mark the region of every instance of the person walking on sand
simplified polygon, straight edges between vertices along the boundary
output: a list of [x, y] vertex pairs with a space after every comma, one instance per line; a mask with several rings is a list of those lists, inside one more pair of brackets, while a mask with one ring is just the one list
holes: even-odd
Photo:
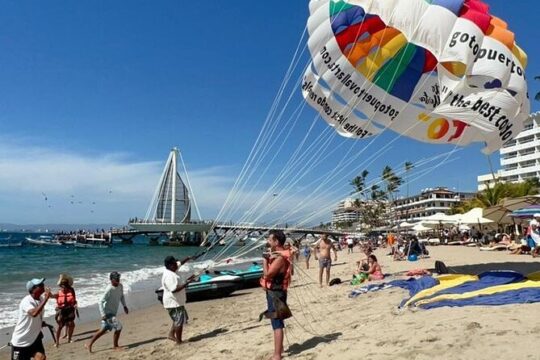
[[177, 272], [178, 268], [190, 258], [187, 258], [180, 262], [172, 256], [167, 256], [164, 261], [165, 269], [162, 276], [163, 300], [163, 306], [167, 311], [172, 321], [172, 325], [168, 337], [170, 340], [174, 341], [178, 344], [182, 343], [182, 339], [183, 325], [188, 321], [188, 315], [185, 307], [186, 299], [186, 287], [195, 277], [193, 274], [190, 278], [186, 278]]
[[51, 292], [49, 288], [45, 288], [44, 283], [45, 279], [32, 279], [26, 283], [26, 289], [29, 294], [22, 299], [19, 305], [17, 323], [13, 331], [12, 337], [10, 342], [12, 346], [11, 356], [11, 360], [46, 360], [45, 350], [42, 341], [43, 336], [41, 329], [43, 325], [43, 314], [45, 305], [51, 296]]
[[90, 353], [92, 352], [92, 347], [96, 340], [103, 336], [108, 331], [114, 330], [113, 339], [113, 344], [114, 350], [122, 350], [118, 344], [119, 339], [122, 329], [122, 324], [116, 317], [118, 309], [120, 303], [122, 303], [125, 314], [129, 314], [129, 310], [126, 304], [123, 291], [123, 287], [120, 281], [120, 274], [115, 271], [110, 273], [110, 283], [107, 287], [105, 292], [98, 303], [99, 309], [101, 316], [101, 327], [94, 335], [88, 344], [84, 344]]
[[73, 288], [73, 280], [69, 275], [61, 274], [57, 284], [60, 288], [57, 294], [51, 296], [55, 298], [57, 302], [55, 319], [58, 325], [56, 332], [56, 342], [55, 346], [58, 347], [60, 343], [60, 339], [61, 331], [65, 325], [67, 328], [67, 334], [68, 342], [72, 342], [72, 338], [75, 326], [75, 320], [77, 309], [77, 302], [75, 292]]
[[271, 319], [271, 323], [273, 331], [274, 345], [274, 351], [272, 360], [281, 360], [283, 351], [284, 329], [284, 320], [292, 315], [287, 305], [287, 290], [291, 280], [292, 270], [292, 255], [290, 250], [285, 248], [286, 235], [281, 231], [277, 230], [270, 230], [267, 242], [270, 248], [271, 253], [265, 253], [263, 260], [263, 276], [260, 283], [266, 293], [267, 310], [260, 316], [260, 320], [264, 316]]
[[326, 280], [325, 282], [327, 286], [329, 285], [330, 275], [330, 271], [332, 263], [331, 255], [331, 251], [335, 252], [334, 253], [334, 261], [337, 261], [337, 251], [334, 246], [331, 240], [329, 239], [327, 234], [323, 234], [319, 240], [316, 244], [316, 248], [314, 253], [315, 259], [319, 261], [319, 283], [321, 288], [323, 285], [322, 279], [324, 270], [326, 269]]

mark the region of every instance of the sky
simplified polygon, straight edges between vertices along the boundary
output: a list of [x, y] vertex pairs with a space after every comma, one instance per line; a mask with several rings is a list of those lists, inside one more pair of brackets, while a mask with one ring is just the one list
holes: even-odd
[[[302, 107], [301, 92], [296, 82], [308, 60], [303, 33], [308, 15], [307, 0], [280, 0], [272, 1], [115, 1], [4, 1], [0, 24], [0, 223], [126, 223], [130, 217], [144, 217], [170, 148], [177, 146], [181, 151], [202, 218], [254, 222], [290, 222], [329, 221], [331, 207], [353, 190], [347, 182], [363, 169], [369, 169], [372, 183], [386, 164], [400, 170], [406, 160], [420, 165], [409, 174], [408, 186], [400, 188], [400, 194], [414, 194], [427, 187], [444, 186], [462, 191], [476, 191], [476, 176], [489, 172], [488, 161], [476, 145], [434, 159], [455, 148], [423, 144], [387, 133], [372, 142], [347, 140], [332, 133], [311, 107]], [[527, 73], [531, 95], [540, 90], [533, 77], [540, 73], [537, 16], [540, 4], [531, 0], [509, 6], [506, 0], [488, 0], [492, 13], [506, 19], [529, 58]], [[270, 111], [298, 45], [300, 49], [296, 71], [288, 82], [274, 113]], [[284, 111], [273, 133], [264, 126], [266, 119], [275, 119]], [[243, 168], [248, 170], [235, 189], [234, 196], [228, 196]], [[329, 140], [322, 146], [315, 141], [320, 135]], [[496, 169], [500, 159], [497, 152], [491, 157]], [[307, 148], [314, 143], [320, 151]], [[533, 102], [532, 109], [538, 111], [538, 103]]]

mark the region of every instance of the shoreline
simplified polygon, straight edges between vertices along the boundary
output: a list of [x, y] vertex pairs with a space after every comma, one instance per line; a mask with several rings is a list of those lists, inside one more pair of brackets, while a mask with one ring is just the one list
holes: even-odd
[[[405, 290], [395, 288], [364, 294], [352, 299], [347, 296], [354, 287], [347, 284], [355, 261], [364, 256], [355, 249], [355, 253], [348, 255], [345, 250], [338, 253], [338, 260], [332, 268], [332, 277], [340, 277], [345, 283], [333, 287], [320, 289], [316, 279], [315, 260], [311, 260], [311, 268], [306, 270], [301, 256], [289, 293], [289, 302], [294, 316], [286, 321], [285, 341], [286, 359], [324, 359], [355, 360], [362, 354], [372, 359], [431, 359], [442, 354], [448, 359], [487, 359], [509, 357], [522, 359], [537, 358], [537, 350], [532, 346], [515, 347], [517, 341], [534, 344], [540, 335], [540, 327], [534, 314], [540, 311], [540, 303], [493, 306], [476, 306], [413, 311], [397, 311], [397, 305], [408, 295]], [[112, 335], [108, 334], [94, 344], [95, 354], [90, 354], [82, 347], [99, 325], [96, 321], [77, 325], [73, 344], [62, 344], [58, 350], [50, 343], [46, 344], [48, 360], [71, 358], [86, 360], [110, 360], [182, 358], [187, 359], [246, 359], [269, 360], [273, 348], [271, 328], [267, 320], [257, 322], [258, 314], [265, 309], [264, 294], [259, 288], [237, 291], [229, 297], [186, 304], [191, 320], [184, 330], [184, 343], [178, 346], [166, 338], [171, 321], [159, 302], [126, 315], [119, 311], [124, 327], [120, 340], [120, 346], [127, 346], [126, 351], [112, 352]], [[540, 261], [529, 256], [510, 255], [506, 253], [482, 252], [475, 248], [439, 246], [429, 248], [432, 257], [415, 262], [393, 261], [386, 254], [388, 249], [380, 249], [375, 252], [386, 274], [418, 268], [432, 268], [435, 260], [442, 260], [449, 268], [485, 269], [506, 268], [540, 270]], [[403, 277], [391, 277], [385, 280], [390, 280]]]

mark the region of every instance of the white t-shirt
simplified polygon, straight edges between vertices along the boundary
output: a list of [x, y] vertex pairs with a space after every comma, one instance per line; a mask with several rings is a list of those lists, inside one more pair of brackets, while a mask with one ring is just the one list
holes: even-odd
[[347, 238], [346, 241], [348, 245], [352, 245], [354, 244], [354, 240], [351, 238]]
[[186, 290], [185, 288], [175, 293], [173, 293], [177, 286], [185, 283], [187, 279], [180, 273], [176, 273], [165, 268], [162, 278], [162, 286], [164, 291], [163, 296], [163, 306], [167, 309], [172, 308], [176, 308], [185, 305], [186, 301]]
[[12, 345], [18, 347], [28, 347], [34, 343], [41, 331], [43, 318], [43, 310], [38, 316], [34, 317], [28, 314], [29, 311], [39, 306], [40, 302], [39, 300], [35, 300], [31, 295], [27, 295], [22, 300], [19, 306], [17, 323], [13, 331], [11, 342]]

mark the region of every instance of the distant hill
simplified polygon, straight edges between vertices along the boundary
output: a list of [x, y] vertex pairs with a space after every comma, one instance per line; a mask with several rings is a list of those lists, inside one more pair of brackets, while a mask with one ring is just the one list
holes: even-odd
[[23, 224], [25, 225], [20, 224], [0, 223], [0, 231], [7, 231], [11, 232], [16, 231], [39, 232], [50, 231], [48, 232], [70, 231], [85, 230], [90, 231], [94, 231], [103, 229], [107, 230], [111, 228], [121, 228], [128, 225], [108, 224]]

